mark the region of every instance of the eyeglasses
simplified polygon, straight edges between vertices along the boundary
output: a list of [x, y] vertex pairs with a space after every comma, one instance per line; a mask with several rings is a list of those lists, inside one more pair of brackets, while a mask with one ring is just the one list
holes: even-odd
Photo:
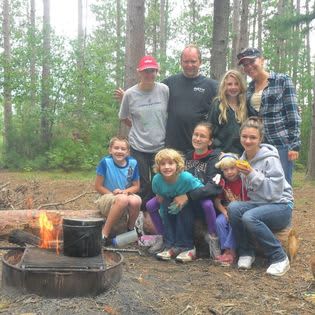
[[146, 73], [153, 73], [158, 71], [155, 69], [147, 68], [149, 69], [146, 69], [142, 70]]

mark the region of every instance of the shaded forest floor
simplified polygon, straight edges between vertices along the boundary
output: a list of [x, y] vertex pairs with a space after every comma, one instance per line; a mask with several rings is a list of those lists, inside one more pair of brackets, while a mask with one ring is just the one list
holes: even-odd
[[[123, 274], [121, 281], [110, 290], [94, 298], [49, 299], [33, 295], [13, 295], [0, 288], [0, 314], [109, 314], [113, 315], [124, 314], [227, 314], [231, 315], [252, 314], [315, 314], [315, 304], [305, 299], [305, 292], [315, 291], [315, 285], [310, 268], [310, 259], [315, 253], [315, 205], [314, 201], [315, 191], [315, 184], [303, 181], [302, 174], [297, 174], [294, 189], [296, 202], [294, 213], [294, 224], [300, 239], [300, 250], [288, 273], [284, 276], [276, 279], [266, 275], [266, 261], [261, 258], [255, 262], [252, 270], [241, 272], [234, 268], [226, 268], [213, 265], [209, 259], [199, 259], [189, 264], [180, 264], [173, 262], [160, 262], [149, 256], [140, 256], [134, 253], [124, 253]], [[97, 195], [93, 193], [93, 179], [70, 179], [39, 175], [26, 176], [18, 173], [0, 172], [0, 209], [24, 209], [32, 203], [33, 209], [48, 203], [60, 203], [60, 205], [52, 208], [80, 210], [87, 209], [95, 209], [94, 201]], [[84, 192], [88, 193], [72, 202], [64, 203]], [[0, 251], [1, 258], [5, 251]], [[6, 242], [1, 242], [3, 247]]]

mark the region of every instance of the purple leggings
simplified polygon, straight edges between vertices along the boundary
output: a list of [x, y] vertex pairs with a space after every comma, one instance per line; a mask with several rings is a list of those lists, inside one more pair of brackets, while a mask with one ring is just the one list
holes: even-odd
[[[198, 201], [198, 204], [201, 204], [202, 209], [204, 214], [206, 223], [207, 225], [208, 233], [213, 235], [214, 233], [216, 236], [216, 213], [214, 208], [213, 203], [210, 199], [205, 199], [207, 200]], [[161, 217], [159, 213], [159, 209], [160, 205], [156, 197], [155, 197], [151, 199], [146, 203], [146, 208], [150, 215], [152, 221], [156, 229], [157, 233], [163, 235], [164, 231], [163, 223]], [[196, 201], [192, 202], [195, 203]]]

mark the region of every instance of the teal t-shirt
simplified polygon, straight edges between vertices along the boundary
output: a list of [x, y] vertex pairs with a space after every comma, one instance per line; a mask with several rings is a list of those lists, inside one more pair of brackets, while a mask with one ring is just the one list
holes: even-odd
[[164, 180], [163, 176], [159, 173], [154, 176], [152, 183], [152, 188], [154, 193], [162, 197], [167, 198], [173, 198], [177, 196], [185, 194], [190, 191], [204, 186], [200, 180], [187, 171], [182, 171], [179, 175], [175, 183], [169, 183]]

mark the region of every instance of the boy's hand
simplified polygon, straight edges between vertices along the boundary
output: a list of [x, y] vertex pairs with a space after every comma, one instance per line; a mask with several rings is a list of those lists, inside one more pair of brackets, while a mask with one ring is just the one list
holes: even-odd
[[115, 189], [113, 192], [114, 195], [121, 194], [126, 194], [128, 193], [123, 190], [119, 189]]

